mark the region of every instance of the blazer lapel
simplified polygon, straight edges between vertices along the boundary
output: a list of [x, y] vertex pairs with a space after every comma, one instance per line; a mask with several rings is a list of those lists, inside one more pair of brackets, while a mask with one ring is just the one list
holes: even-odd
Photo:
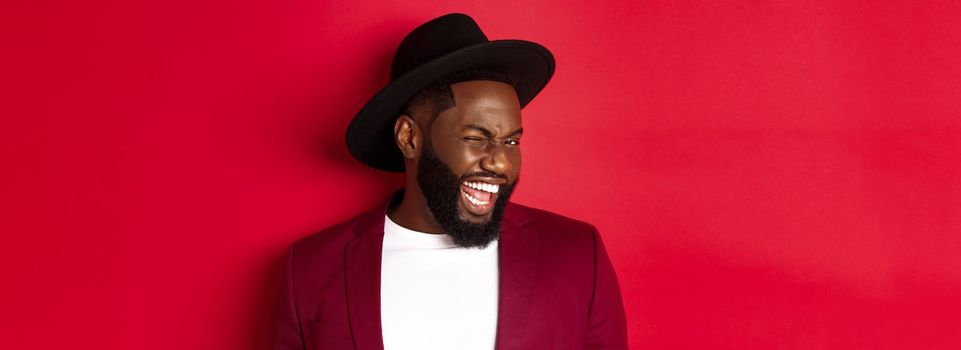
[[345, 254], [345, 271], [349, 319], [356, 350], [380, 350], [384, 348], [381, 325], [380, 312], [380, 296], [382, 249], [384, 234], [384, 219], [388, 204], [385, 204], [364, 214], [359, 220], [354, 230], [357, 237], [347, 243]]
[[536, 276], [535, 271], [538, 258], [538, 235], [524, 226], [528, 219], [521, 209], [509, 203], [506, 208], [499, 241], [499, 295], [498, 318], [496, 341], [496, 349], [501, 350], [518, 349], [523, 348], [523, 337], [526, 329], [533, 296], [533, 288]]

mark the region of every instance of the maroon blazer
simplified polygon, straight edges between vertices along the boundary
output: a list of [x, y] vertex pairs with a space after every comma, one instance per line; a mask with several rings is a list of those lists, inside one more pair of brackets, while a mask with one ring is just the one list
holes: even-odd
[[[506, 207], [499, 240], [500, 288], [496, 346], [498, 350], [521, 349], [627, 349], [625, 314], [616, 276], [596, 228], [590, 224], [510, 202]], [[277, 313], [274, 323], [273, 349], [347, 349], [368, 350], [383, 349], [380, 315], [380, 275], [384, 220], [388, 203], [293, 243], [288, 251]]]

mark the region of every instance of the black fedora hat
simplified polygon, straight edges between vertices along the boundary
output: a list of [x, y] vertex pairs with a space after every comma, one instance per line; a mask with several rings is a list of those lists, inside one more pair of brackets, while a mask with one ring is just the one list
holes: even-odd
[[555, 62], [552, 54], [544, 47], [536, 43], [520, 40], [489, 40], [472, 18], [464, 14], [454, 13], [436, 18], [416, 28], [403, 39], [395, 53], [390, 71], [390, 83], [373, 97], [355, 116], [347, 130], [346, 141], [350, 153], [361, 162], [373, 168], [394, 172], [404, 172], [403, 157], [394, 141], [393, 130], [395, 120], [406, 102], [419, 91], [433, 83], [460, 72], [476, 70], [493, 70], [512, 78], [521, 108], [528, 104], [547, 84], [554, 72]]

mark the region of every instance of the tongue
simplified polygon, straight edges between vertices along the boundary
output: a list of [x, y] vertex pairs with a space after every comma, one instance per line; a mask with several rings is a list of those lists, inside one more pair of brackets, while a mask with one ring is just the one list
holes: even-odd
[[491, 193], [489, 192], [478, 190], [462, 185], [462, 189], [476, 199], [483, 201], [489, 201], [491, 197]]

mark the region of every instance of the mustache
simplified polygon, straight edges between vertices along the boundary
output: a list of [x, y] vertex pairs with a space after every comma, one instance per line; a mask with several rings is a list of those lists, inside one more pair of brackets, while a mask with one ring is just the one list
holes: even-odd
[[462, 181], [472, 177], [484, 177], [497, 178], [501, 179], [508, 180], [504, 174], [498, 174], [493, 172], [487, 171], [481, 171], [477, 172], [466, 174], [460, 177], [461, 182]]

